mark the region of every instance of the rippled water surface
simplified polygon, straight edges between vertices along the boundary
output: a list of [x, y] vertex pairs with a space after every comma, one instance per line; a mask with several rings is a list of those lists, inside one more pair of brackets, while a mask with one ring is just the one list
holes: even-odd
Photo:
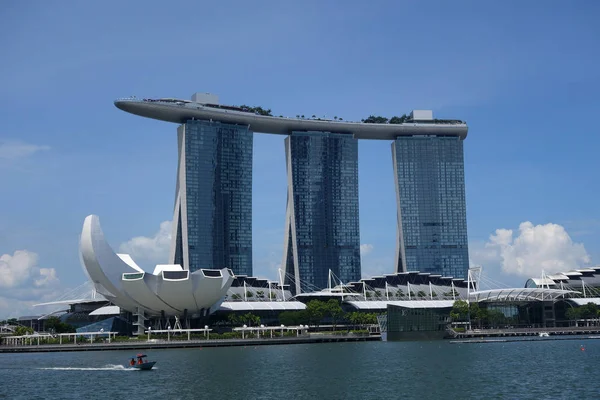
[[131, 370], [124, 367], [134, 353], [121, 351], [22, 354], [0, 354], [0, 399], [195, 399], [413, 399], [538, 399], [553, 398], [576, 399], [600, 399], [600, 386], [597, 379], [600, 362], [600, 340], [569, 340], [482, 344], [451, 344], [446, 341], [424, 342], [382, 342], [187, 349], [175, 350], [152, 350], [149, 359], [158, 361], [154, 371]]

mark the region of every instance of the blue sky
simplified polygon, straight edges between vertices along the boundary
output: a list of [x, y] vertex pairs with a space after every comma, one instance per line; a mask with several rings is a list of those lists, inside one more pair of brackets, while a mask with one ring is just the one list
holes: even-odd
[[[469, 238], [472, 264], [484, 265], [485, 274], [510, 285], [523, 285], [526, 276], [545, 270], [600, 264], [600, 244], [598, 127], [600, 80], [598, 63], [600, 3], [594, 1], [560, 2], [457, 2], [435, 1], [175, 2], [57, 2], [31, 1], [0, 4], [0, 243], [0, 315], [56, 295], [85, 281], [78, 257], [78, 237], [85, 215], [97, 214], [114, 249], [133, 248], [141, 264], [150, 267], [161, 254], [141, 255], [144, 244], [165, 243], [158, 233], [160, 224], [172, 217], [176, 161], [176, 125], [133, 116], [114, 108], [113, 99], [123, 96], [188, 98], [196, 91], [217, 93], [223, 103], [260, 105], [272, 109], [275, 115], [317, 114], [358, 120], [371, 114], [400, 115], [414, 109], [433, 109], [435, 117], [464, 119], [469, 123], [469, 135], [464, 144]], [[364, 274], [392, 273], [395, 244], [395, 205], [390, 142], [364, 141], [359, 144], [360, 216]], [[255, 134], [254, 149], [254, 268], [257, 275], [273, 278], [282, 253], [286, 189], [283, 136]]]

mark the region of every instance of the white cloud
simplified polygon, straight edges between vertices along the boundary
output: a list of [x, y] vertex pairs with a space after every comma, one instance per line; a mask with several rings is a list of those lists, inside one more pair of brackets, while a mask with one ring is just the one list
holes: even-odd
[[371, 253], [374, 247], [372, 244], [361, 244], [360, 247], [360, 252], [361, 256], [367, 255], [367, 254]]
[[497, 229], [494, 234], [490, 235], [489, 241], [482, 245], [470, 245], [470, 257], [472, 266], [482, 265], [485, 271], [486, 267], [498, 267], [506, 274], [524, 277], [536, 277], [541, 275], [542, 271], [552, 273], [580, 268], [590, 263], [590, 257], [582, 244], [573, 242], [563, 226], [553, 223], [534, 225], [528, 221], [520, 224], [518, 232], [514, 232], [510, 229]]
[[37, 287], [42, 287], [47, 286], [55, 282], [58, 282], [58, 278], [57, 278], [55, 269], [51, 268], [39, 268], [39, 278], [34, 280], [34, 285]]
[[37, 268], [38, 258], [38, 254], [25, 250], [16, 250], [13, 255], [7, 254], [0, 255], [0, 288], [9, 289], [17, 289], [25, 286], [32, 285], [38, 288], [44, 288], [58, 283], [58, 279], [56, 276], [56, 271], [52, 268]]
[[0, 287], [5, 288], [10, 288], [19, 286], [28, 279], [34, 266], [37, 264], [38, 258], [37, 254], [22, 250], [18, 250], [13, 255], [7, 254], [3, 254], [0, 258]]
[[59, 280], [55, 268], [38, 268], [39, 257], [36, 253], [25, 250], [18, 250], [12, 254], [4, 254], [0, 256], [0, 316], [9, 315], [13, 317], [26, 313], [31, 314], [40, 311], [31, 309], [32, 305], [44, 301], [50, 301], [55, 298], [61, 293]]
[[126, 242], [121, 244], [119, 248], [120, 252], [129, 254], [135, 261], [140, 260], [145, 260], [156, 264], [167, 263], [170, 250], [172, 225], [171, 221], [165, 221], [160, 224], [159, 231], [150, 237], [141, 236], [135, 237]]
[[45, 145], [37, 145], [18, 142], [0, 141], [0, 160], [15, 160], [28, 157], [40, 151], [50, 150], [50, 147]]

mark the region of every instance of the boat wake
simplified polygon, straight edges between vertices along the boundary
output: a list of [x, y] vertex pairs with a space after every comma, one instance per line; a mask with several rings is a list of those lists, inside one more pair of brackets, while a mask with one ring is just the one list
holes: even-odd
[[47, 367], [37, 368], [40, 370], [52, 370], [73, 371], [132, 371], [137, 370], [132, 368], [128, 368], [122, 365], [117, 365], [109, 364], [102, 367]]

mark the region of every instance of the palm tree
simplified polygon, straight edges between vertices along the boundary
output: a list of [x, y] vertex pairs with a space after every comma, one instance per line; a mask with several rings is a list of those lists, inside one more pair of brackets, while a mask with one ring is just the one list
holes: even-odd
[[316, 117], [316, 115], [313, 114], [312, 117], [314, 120]]

